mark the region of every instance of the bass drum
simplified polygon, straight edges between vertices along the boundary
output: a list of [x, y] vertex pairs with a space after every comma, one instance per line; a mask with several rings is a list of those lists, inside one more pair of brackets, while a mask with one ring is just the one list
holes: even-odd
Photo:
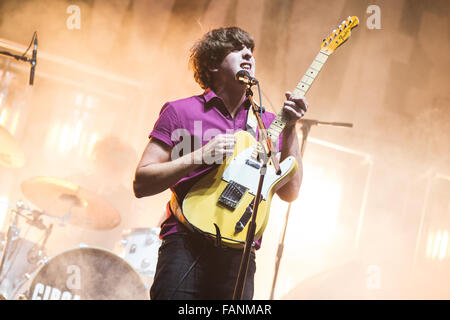
[[35, 275], [30, 280], [30, 285], [22, 295], [22, 299], [37, 300], [149, 300], [149, 294], [139, 274], [125, 261], [113, 253], [103, 249], [91, 247], [84, 247], [66, 251], [53, 257], [42, 265]]

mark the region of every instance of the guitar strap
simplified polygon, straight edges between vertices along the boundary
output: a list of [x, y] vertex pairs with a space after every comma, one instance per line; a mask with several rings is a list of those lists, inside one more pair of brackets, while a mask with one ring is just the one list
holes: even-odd
[[258, 128], [257, 119], [253, 111], [252, 112], [253, 108], [250, 106], [248, 110], [247, 117], [246, 127], [246, 131], [250, 133], [256, 140], [257, 136], [257, 132]]

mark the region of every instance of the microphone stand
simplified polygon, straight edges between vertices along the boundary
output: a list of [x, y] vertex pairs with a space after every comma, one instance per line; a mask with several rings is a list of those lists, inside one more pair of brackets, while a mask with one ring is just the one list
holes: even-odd
[[11, 53], [7, 51], [0, 51], [1, 56], [2, 55], [9, 56], [15, 58], [15, 59], [20, 61], [31, 62], [32, 59], [29, 58], [21, 55], [16, 55]]
[[[305, 151], [307, 139], [312, 125], [317, 125], [315, 126], [323, 125], [327, 125], [352, 128], [353, 124], [349, 123], [333, 122], [327, 122], [310, 119], [300, 119], [299, 122], [302, 123], [301, 132], [302, 130], [302, 137], [300, 153], [301, 153], [301, 158], [302, 160]], [[277, 249], [275, 268], [270, 297], [270, 300], [273, 300], [279, 269], [280, 264], [284, 248], [284, 244], [288, 221], [292, 203], [290, 202], [288, 206], [282, 237]]]
[[267, 164], [270, 158], [274, 161], [275, 171], [280, 172], [279, 164], [272, 152], [272, 146], [267, 137], [267, 133], [265, 130], [264, 125], [260, 117], [258, 109], [253, 99], [253, 94], [251, 90], [251, 84], [247, 84], [247, 89], [246, 94], [249, 99], [258, 122], [258, 127], [263, 130], [259, 132], [263, 134], [263, 138], [266, 144], [262, 143], [263, 147], [260, 156], [262, 159], [262, 165], [260, 169], [260, 177], [258, 186], [252, 211], [251, 220], [247, 232], [244, 250], [242, 256], [237, 279], [233, 295], [233, 300], [240, 300], [242, 299], [245, 286], [245, 282], [247, 274], [251, 248], [253, 246], [256, 227], [256, 221], [257, 213], [261, 197], [262, 188], [267, 168]]
[[7, 51], [0, 51], [0, 55], [3, 55], [11, 57], [19, 61], [29, 62], [31, 66], [30, 76], [29, 85], [33, 85], [34, 75], [34, 68], [36, 65], [36, 56], [37, 36], [35, 32], [32, 39], [32, 43], [34, 40], [35, 44], [35, 48], [33, 51], [33, 56], [31, 59], [25, 56], [26, 53], [31, 46], [31, 43], [30, 46], [23, 55], [18, 55], [11, 53]]

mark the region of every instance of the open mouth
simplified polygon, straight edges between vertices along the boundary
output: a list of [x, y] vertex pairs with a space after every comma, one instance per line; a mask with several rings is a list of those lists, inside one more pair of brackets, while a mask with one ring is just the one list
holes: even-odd
[[250, 71], [252, 67], [253, 66], [249, 63], [245, 62], [240, 65], [240, 66], [242, 69]]

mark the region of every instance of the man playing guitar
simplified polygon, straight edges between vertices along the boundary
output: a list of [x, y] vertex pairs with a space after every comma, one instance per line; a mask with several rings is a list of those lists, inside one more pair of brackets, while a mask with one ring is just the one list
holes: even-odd
[[[135, 173], [134, 190], [136, 197], [147, 197], [171, 189], [180, 205], [192, 186], [212, 168], [210, 157], [225, 159], [233, 155], [236, 141], [233, 132], [247, 129], [247, 113], [252, 111], [246, 93], [246, 86], [237, 81], [235, 77], [237, 72], [244, 69], [253, 77], [255, 73], [254, 40], [248, 33], [237, 27], [215, 29], [207, 33], [192, 47], [190, 61], [193, 68], [195, 81], [205, 90], [203, 94], [165, 103], [150, 135], [150, 140], [144, 151]], [[218, 246], [201, 235], [186, 228], [174, 215], [167, 204], [167, 217], [162, 224], [160, 236], [163, 240], [160, 250], [154, 282], [150, 291], [151, 299], [231, 299], [236, 281], [243, 250]], [[288, 119], [282, 136], [279, 140], [277, 155], [280, 161], [292, 155], [298, 162], [299, 168], [293, 177], [276, 192], [282, 200], [290, 202], [297, 198], [302, 178], [302, 171], [299, 147], [295, 125], [308, 109], [308, 103], [304, 97], [287, 92], [283, 107]], [[251, 251], [243, 299], [252, 299], [255, 268], [255, 250]], [[186, 143], [186, 138], [194, 138], [192, 152], [180, 155], [176, 147], [180, 143]], [[261, 116], [267, 129], [276, 116], [266, 110]], [[213, 131], [219, 134], [214, 135], [205, 133]], [[259, 247], [259, 240], [255, 247]]]

